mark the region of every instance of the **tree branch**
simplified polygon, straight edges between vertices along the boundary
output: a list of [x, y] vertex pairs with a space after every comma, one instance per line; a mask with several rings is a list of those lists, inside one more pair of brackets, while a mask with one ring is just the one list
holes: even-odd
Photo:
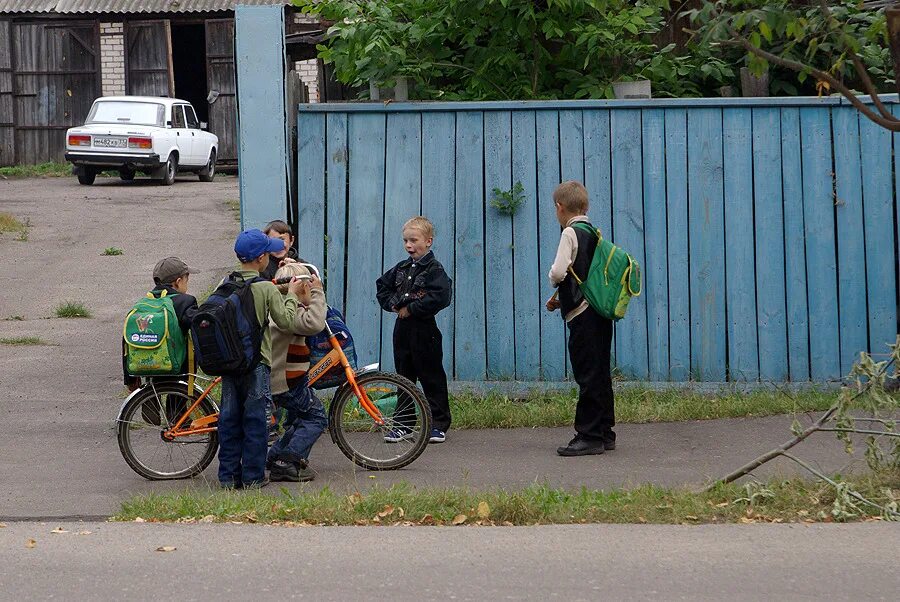
[[780, 57], [755, 46], [733, 28], [730, 24], [726, 23], [727, 28], [733, 40], [725, 41], [726, 44], [737, 45], [741, 46], [749, 52], [774, 64], [799, 72], [807, 71], [820, 81], [824, 81], [837, 90], [855, 107], [869, 119], [879, 125], [891, 131], [900, 132], [900, 121], [892, 115], [888, 118], [878, 114], [866, 106], [851, 90], [838, 80], [829, 74], [813, 67], [796, 61]]
[[885, 431], [879, 431], [858, 429], [829, 427], [830, 428], [820, 428], [819, 431], [826, 432], [835, 432], [852, 433], [866, 435], [873, 435], [880, 436], [882, 435], [890, 437], [900, 437], [900, 433]]

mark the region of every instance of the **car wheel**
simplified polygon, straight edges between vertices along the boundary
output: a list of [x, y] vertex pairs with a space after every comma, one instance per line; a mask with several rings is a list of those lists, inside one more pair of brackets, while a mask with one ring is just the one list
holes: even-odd
[[174, 184], [178, 163], [176, 154], [171, 154], [166, 162], [164, 174], [160, 184], [167, 186]]
[[198, 173], [200, 181], [205, 182], [212, 182], [215, 176], [215, 172], [216, 154], [215, 150], [212, 150], [209, 157], [207, 165]]
[[119, 171], [120, 179], [124, 181], [130, 181], [134, 180], [135, 176], [135, 172], [133, 170], [123, 169]]
[[85, 168], [80, 171], [77, 175], [78, 182], [82, 185], [91, 185], [94, 183], [96, 176], [96, 172], [92, 170]]

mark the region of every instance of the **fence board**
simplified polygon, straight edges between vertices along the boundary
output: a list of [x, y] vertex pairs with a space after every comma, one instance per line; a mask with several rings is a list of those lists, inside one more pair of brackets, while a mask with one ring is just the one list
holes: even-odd
[[800, 127], [799, 108], [782, 109], [781, 123], [782, 141], [782, 186], [784, 197], [785, 267], [785, 280], [790, 381], [807, 381], [810, 377], [808, 300], [807, 296], [806, 255], [804, 237], [805, 228], [804, 224]]
[[455, 246], [457, 273], [455, 288], [462, 293], [461, 303], [457, 302], [455, 351], [456, 377], [461, 380], [483, 380], [486, 372], [484, 249], [483, 132], [483, 114], [479, 112], [458, 114], [456, 128], [456, 233]]
[[[324, 266], [325, 247], [324, 243], [325, 227], [325, 116], [320, 114], [302, 114], [298, 115], [298, 233], [298, 251], [301, 257], [317, 266]], [[274, 215], [269, 219], [285, 219], [287, 215]]]
[[835, 203], [838, 251], [840, 326], [840, 364], [841, 374], [848, 374], [859, 352], [868, 348], [866, 305], [866, 283], [862, 196], [859, 125], [856, 108], [848, 107], [835, 107], [832, 112], [832, 123], [834, 138], [836, 193]]
[[375, 296], [375, 280], [381, 273], [381, 253], [373, 252], [372, 241], [381, 241], [383, 236], [384, 187], [385, 169], [385, 114], [360, 114], [349, 116], [349, 170], [347, 287], [347, 324], [353, 331], [358, 359], [363, 365], [380, 360], [380, 337], [381, 311]]
[[656, 381], [669, 379], [669, 350], [668, 269], [666, 196], [665, 112], [661, 110], [645, 110], [642, 119], [643, 187], [646, 264], [643, 268], [643, 293], [646, 300], [649, 361], [649, 378]]
[[834, 216], [834, 202], [832, 190], [832, 160], [830, 122], [828, 112], [803, 107], [800, 111], [801, 133], [801, 152], [803, 165], [804, 215], [806, 247], [810, 340], [810, 355], [811, 375], [814, 380], [834, 379], [840, 376], [840, 369], [836, 275]]
[[725, 259], [728, 359], [728, 375], [730, 380], [741, 381], [754, 381], [759, 379], [759, 348], [757, 334], [757, 320], [754, 241], [753, 216], [753, 192], [752, 125], [750, 109], [737, 108], [723, 110], [723, 151], [728, 160], [724, 164], [724, 212], [726, 248]]
[[722, 110], [704, 108], [688, 112], [688, 161], [690, 273], [691, 289], [691, 375], [701, 380], [724, 381], [726, 376], [726, 348], [724, 271], [723, 161], [722, 148]]
[[860, 115], [861, 138], [866, 142], [862, 145], [862, 158], [866, 257], [865, 262], [868, 281], [869, 351], [875, 354], [885, 354], [889, 352], [887, 345], [895, 343], [898, 331], [895, 268], [897, 264], [894, 240], [895, 231], [894, 216], [894, 202], [891, 185], [891, 135], [888, 131]]
[[[536, 116], [538, 207], [539, 263], [541, 272], [540, 276], [542, 299], [546, 300], [551, 296], [554, 289], [550, 287], [547, 275], [554, 259], [559, 240], [560, 230], [552, 200], [553, 191], [560, 181], [559, 146], [559, 130], [558, 113], [554, 111], [537, 111]], [[543, 380], [562, 380], [565, 375], [565, 333], [557, 312], [552, 313], [541, 311], [541, 335], [540, 340], [542, 375]]]
[[[489, 379], [512, 379], [515, 375], [515, 348], [514, 344], [515, 324], [510, 322], [510, 316], [515, 313], [515, 304], [513, 282], [513, 226], [511, 216], [501, 213], [488, 202], [485, 206], [485, 261], [487, 317], [487, 374]], [[486, 112], [484, 116], [484, 194], [487, 201], [493, 198], [493, 190], [510, 191], [513, 186], [512, 176], [511, 117], [510, 112]]]
[[666, 160], [666, 207], [668, 234], [667, 244], [669, 261], [668, 266], [669, 300], [669, 377], [676, 381], [687, 381], [690, 376], [690, 278], [689, 271], [687, 173], [687, 112], [683, 109], [665, 109]]
[[535, 139], [535, 112], [514, 112], [511, 119], [512, 135], [512, 182], [522, 182], [525, 202], [513, 218], [514, 298], [515, 338], [523, 343], [515, 349], [515, 377], [520, 380], [534, 380], [540, 376], [540, 317], [541, 305], [540, 284], [543, 274], [538, 262], [539, 256], [538, 241], [535, 234], [538, 230], [538, 209], [540, 201], [537, 195], [537, 171]]
[[[642, 266], [646, 264], [644, 254], [643, 186], [641, 168], [641, 113], [638, 109], [612, 112], [611, 121], [613, 199], [615, 244], [628, 251]], [[637, 297], [630, 303], [627, 319], [616, 323], [616, 349], [617, 367], [627, 378], [648, 379], [647, 310], [643, 297]]]
[[422, 213], [435, 224], [435, 239], [432, 249], [448, 275], [454, 282], [453, 300], [450, 306], [438, 314], [437, 323], [442, 333], [444, 364], [448, 377], [454, 375], [454, 315], [457, 295], [454, 248], [455, 236], [455, 117], [453, 113], [426, 113], [422, 115], [422, 179], [423, 183], [422, 202]]
[[[406, 220], [419, 214], [421, 209], [421, 117], [417, 114], [388, 114], [387, 121], [386, 156], [391, 158], [386, 162], [384, 220], [381, 271], [387, 271], [399, 261], [408, 258], [402, 241], [402, 227]], [[381, 362], [386, 370], [394, 371], [392, 334], [396, 318], [394, 314], [383, 313], [381, 324]], [[378, 254], [374, 248], [369, 251]]]
[[[347, 242], [346, 228], [348, 151], [347, 144], [347, 114], [328, 114], [326, 124], [326, 168], [327, 172], [326, 211], [327, 238], [326, 243], [326, 271], [328, 303], [343, 313], [346, 307], [345, 285], [346, 281], [345, 266]], [[307, 236], [302, 229], [299, 235]]]
[[754, 189], [754, 221], [755, 227], [757, 323], [758, 335], [759, 375], [762, 380], [773, 381], [786, 381], [789, 375], [786, 314], [784, 233], [784, 200], [782, 192], [781, 161], [781, 134], [780, 111], [776, 108], [756, 108], [752, 110]]
[[[584, 183], [588, 191], [591, 207], [589, 213], [595, 226], [600, 229], [604, 237], [614, 240], [612, 209], [612, 188], [610, 138], [610, 112], [606, 110], [585, 110], [583, 116], [584, 144]], [[611, 366], [616, 366], [615, 349], [615, 331], [611, 347]]]

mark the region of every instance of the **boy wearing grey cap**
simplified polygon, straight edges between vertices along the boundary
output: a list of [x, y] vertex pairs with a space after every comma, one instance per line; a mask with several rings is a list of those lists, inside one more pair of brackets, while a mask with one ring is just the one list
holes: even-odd
[[[185, 262], [176, 257], [168, 257], [159, 261], [155, 266], [153, 272], [153, 278], [155, 286], [150, 292], [155, 297], [159, 298], [164, 290], [170, 299], [171, 297], [177, 319], [184, 336], [188, 336], [192, 318], [198, 307], [197, 301], [194, 296], [187, 294], [189, 275], [196, 272], [190, 269]], [[140, 379], [131, 375], [127, 372], [125, 349], [123, 340], [123, 362], [124, 384], [133, 391], [140, 385]], [[187, 373], [187, 366], [182, 366], [181, 373]]]

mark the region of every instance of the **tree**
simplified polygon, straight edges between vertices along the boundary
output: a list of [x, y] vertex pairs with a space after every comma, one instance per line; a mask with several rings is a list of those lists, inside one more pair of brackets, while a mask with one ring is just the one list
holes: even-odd
[[328, 41], [319, 47], [320, 58], [334, 65], [337, 78], [347, 85], [368, 87], [369, 82], [389, 86], [399, 77], [408, 78], [411, 99], [475, 100], [565, 98], [613, 98], [613, 81], [650, 78], [656, 95], [699, 96], [709, 94], [735, 77], [730, 65], [707, 48], [695, 47], [689, 52], [679, 52], [674, 43], [660, 47], [656, 40], [674, 14], [670, 0], [294, 0], [304, 12], [316, 14], [331, 24]]
[[[825, 0], [704, 0], [701, 7], [687, 12], [692, 22], [698, 26], [697, 35], [705, 43], [739, 47], [746, 50], [749, 68], [758, 76], [772, 64], [796, 72], [801, 83], [812, 75], [819, 93], [837, 91], [870, 120], [892, 131], [900, 131], [900, 120], [887, 109], [877, 96], [891, 86], [900, 91], [900, 4], [888, 9], [867, 10], [859, 0], [838, 0], [829, 3]], [[874, 109], [858, 97], [857, 89], [871, 96]]]

